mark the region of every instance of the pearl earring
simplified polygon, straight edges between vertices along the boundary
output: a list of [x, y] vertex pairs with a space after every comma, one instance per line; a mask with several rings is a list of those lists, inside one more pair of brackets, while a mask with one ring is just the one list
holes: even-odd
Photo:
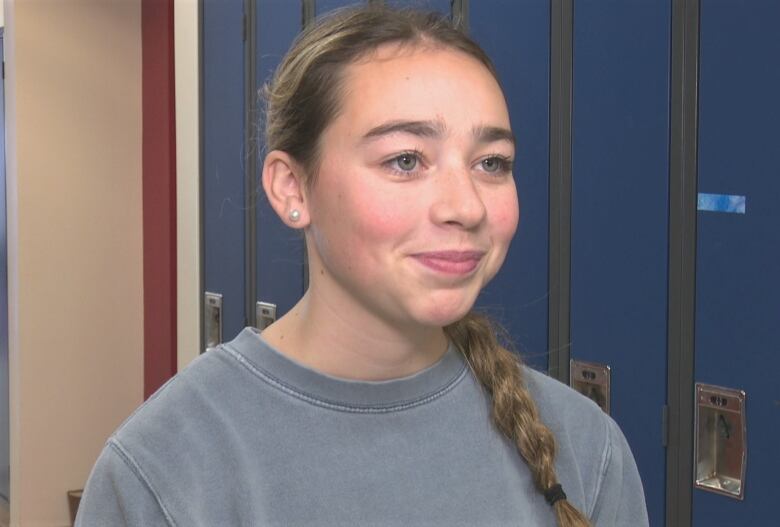
[[299, 220], [301, 215], [299, 210], [295, 209], [294, 209], [289, 212], [289, 217], [290, 221], [295, 222]]

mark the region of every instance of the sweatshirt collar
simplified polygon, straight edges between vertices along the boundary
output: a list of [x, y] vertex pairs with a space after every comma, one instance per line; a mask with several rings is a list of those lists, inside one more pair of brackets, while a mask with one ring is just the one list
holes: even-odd
[[317, 371], [287, 357], [267, 343], [256, 328], [247, 327], [232, 341], [223, 346], [266, 382], [291, 395], [314, 404], [340, 410], [367, 413], [376, 413], [403, 410], [433, 401], [451, 390], [466, 373], [466, 364], [463, 357], [452, 344], [441, 359], [429, 367], [411, 375], [395, 379], [379, 381], [364, 381], [339, 378]]

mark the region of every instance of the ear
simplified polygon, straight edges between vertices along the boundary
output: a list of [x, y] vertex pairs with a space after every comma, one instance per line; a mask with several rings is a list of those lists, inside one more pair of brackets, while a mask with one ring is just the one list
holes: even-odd
[[[262, 172], [262, 185], [271, 206], [287, 226], [294, 228], [302, 228], [308, 226], [310, 220], [305, 195], [304, 175], [302, 167], [286, 152], [275, 150], [268, 153], [265, 159]], [[291, 214], [294, 210], [300, 213], [296, 221]]]

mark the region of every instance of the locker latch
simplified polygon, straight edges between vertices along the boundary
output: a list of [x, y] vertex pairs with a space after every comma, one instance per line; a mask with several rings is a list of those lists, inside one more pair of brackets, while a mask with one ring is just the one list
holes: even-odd
[[696, 471], [694, 487], [741, 500], [744, 495], [744, 483], [746, 459], [746, 446], [745, 395], [744, 391], [696, 383], [695, 448]]
[[222, 341], [222, 314], [223, 298], [221, 294], [210, 292], [205, 292], [204, 305], [204, 326], [205, 346], [206, 350], [218, 346]]
[[609, 414], [610, 410], [610, 367], [607, 365], [574, 360], [570, 360], [570, 383], [571, 387], [594, 401], [605, 413]]
[[256, 304], [256, 328], [262, 331], [276, 320], [276, 305], [271, 303], [258, 301]]

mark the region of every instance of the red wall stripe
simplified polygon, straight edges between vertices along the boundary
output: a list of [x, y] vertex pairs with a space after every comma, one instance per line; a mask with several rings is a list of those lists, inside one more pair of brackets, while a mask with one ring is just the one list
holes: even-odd
[[174, 56], [174, 33], [173, 0], [142, 0], [142, 86], [143, 136], [142, 140], [143, 172], [144, 363], [144, 398], [146, 399], [176, 372], [177, 357], [176, 324], [176, 188]]

